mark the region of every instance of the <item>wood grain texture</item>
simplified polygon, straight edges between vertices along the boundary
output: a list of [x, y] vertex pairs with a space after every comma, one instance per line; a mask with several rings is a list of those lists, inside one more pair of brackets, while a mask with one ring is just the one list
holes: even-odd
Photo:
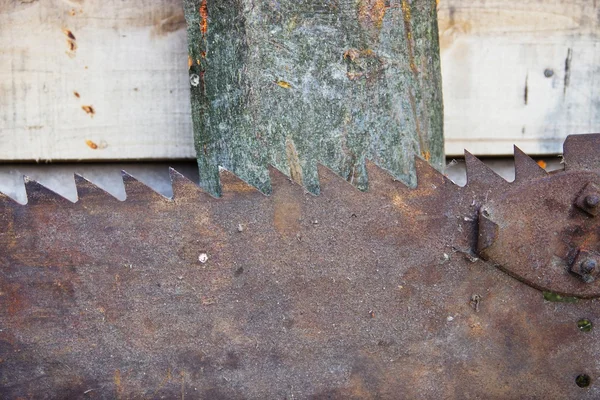
[[513, 154], [513, 142], [529, 154], [557, 154], [562, 152], [561, 145], [566, 135], [600, 131], [600, 55], [598, 51], [600, 40], [600, 2], [589, 0], [563, 0], [557, 1], [527, 0], [441, 0], [438, 9], [442, 66], [445, 115], [446, 153], [461, 155], [464, 147], [477, 154]]
[[103, 1], [64, 0], [26, 1], [0, 0], [0, 160], [75, 160], [185, 158], [194, 157], [189, 102], [189, 85], [186, 73], [187, 63], [186, 32], [182, 3], [176, 0], [146, 1], [107, 0]]
[[[190, 111], [186, 36], [182, 18], [182, 3], [175, 0], [145, 1], [70, 1], [66, 0], [24, 1], [0, 0], [0, 160], [82, 160], [191, 158], [195, 156]], [[461, 154], [464, 147], [476, 154], [512, 154], [513, 142], [530, 155], [560, 153], [562, 140], [567, 134], [600, 131], [599, 79], [600, 57], [598, 50], [600, 2], [589, 0], [562, 0], [550, 2], [538, 0], [440, 0], [438, 7], [443, 83], [446, 150], [451, 155]], [[73, 32], [76, 49], [72, 52], [65, 29]], [[82, 106], [91, 106], [95, 113], [93, 118], [83, 110]], [[269, 81], [270, 89], [284, 89]], [[283, 149], [292, 150], [286, 141]]]
[[408, 184], [415, 184], [414, 154], [420, 155], [441, 169], [443, 162], [442, 106], [436, 9], [434, 0], [277, 0], [234, 0], [223, 2], [208, 0], [185, 0], [191, 56], [190, 73], [194, 130], [202, 185], [215, 195], [219, 193], [219, 167], [224, 167], [266, 193], [270, 191], [267, 165], [271, 164], [314, 193], [319, 191], [317, 163], [322, 163], [360, 188], [368, 186], [364, 159], [370, 159]]

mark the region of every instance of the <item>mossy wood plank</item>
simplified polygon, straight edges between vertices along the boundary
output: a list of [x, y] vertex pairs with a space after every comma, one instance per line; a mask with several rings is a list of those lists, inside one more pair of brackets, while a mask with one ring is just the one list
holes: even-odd
[[184, 0], [188, 27], [190, 60], [189, 65], [195, 142], [202, 185], [213, 193], [219, 194], [218, 167], [222, 166], [267, 193], [271, 190], [266, 165], [272, 164], [314, 193], [318, 193], [317, 162], [323, 163], [360, 188], [366, 188], [365, 158], [369, 158], [409, 185], [415, 182], [413, 155], [419, 154], [440, 168], [443, 161], [442, 103], [438, 37], [435, 0]]

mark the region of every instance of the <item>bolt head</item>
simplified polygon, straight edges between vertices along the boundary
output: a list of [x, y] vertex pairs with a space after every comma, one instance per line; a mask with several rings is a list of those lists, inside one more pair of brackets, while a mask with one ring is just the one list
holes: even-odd
[[590, 208], [597, 208], [600, 203], [600, 196], [593, 194], [589, 194], [591, 195], [586, 196], [584, 202], [585, 200], [585, 205]]
[[583, 260], [581, 264], [580, 263], [581, 272], [584, 274], [589, 274], [593, 272], [597, 267], [597, 261], [593, 259], [589, 258], [584, 260]]

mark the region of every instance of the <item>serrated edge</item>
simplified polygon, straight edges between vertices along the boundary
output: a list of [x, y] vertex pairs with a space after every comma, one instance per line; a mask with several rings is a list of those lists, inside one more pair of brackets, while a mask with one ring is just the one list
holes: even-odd
[[173, 194], [171, 198], [173, 200], [180, 200], [190, 198], [185, 194], [189, 194], [189, 191], [185, 190], [187, 188], [191, 189], [194, 193], [198, 193], [198, 197], [207, 196], [214, 198], [210, 193], [206, 191], [202, 188], [196, 183], [186, 176], [172, 167], [169, 167], [169, 173], [171, 184]]
[[[419, 190], [424, 184], [449, 187], [459, 187], [450, 179], [416, 154], [414, 160], [414, 167], [417, 179], [416, 187], [412, 188], [387, 170], [368, 158], [365, 159], [365, 167], [368, 176], [369, 186], [367, 192], [390, 189], [401, 190]], [[80, 173], [73, 173], [74, 181], [79, 200], [81, 183], [76, 180], [82, 180], [95, 187], [98, 191], [118, 201], [128, 201], [133, 193], [145, 192], [151, 196], [164, 200], [170, 200], [186, 197], [177, 195], [177, 186], [192, 187], [200, 194], [215, 198], [208, 192], [174, 168], [169, 167], [168, 171], [173, 195], [169, 197], [162, 194], [126, 170], [121, 171], [122, 178], [127, 199], [123, 200], [117, 198]], [[465, 150], [465, 158], [467, 182], [465, 187], [474, 186], [491, 186], [497, 184], [508, 184], [509, 182], [495, 172], [478, 158], [469, 152]], [[534, 160], [515, 146], [515, 182], [528, 182], [548, 175]], [[233, 193], [258, 193], [265, 194], [227, 169], [220, 168], [220, 178], [222, 182], [222, 193], [226, 198]], [[271, 193], [278, 191], [281, 187], [288, 184], [300, 193], [311, 193], [301, 185], [294, 181], [284, 172], [269, 163], [267, 167], [269, 173]], [[63, 199], [71, 203], [75, 203], [41, 183], [24, 175], [25, 189], [28, 202], [22, 204], [6, 194], [0, 192], [0, 195], [19, 205], [29, 204], [32, 197], [39, 190], [48, 192], [49, 196]], [[326, 175], [325, 180], [337, 179], [344, 182], [352, 190], [359, 190], [345, 179], [337, 174], [325, 164], [317, 163], [317, 169], [320, 183]], [[524, 175], [523, 171], [529, 172]]]
[[83, 175], [79, 173], [74, 173], [74, 179], [77, 193], [78, 201], [83, 200], [89, 195], [86, 193], [82, 193], [83, 190], [91, 191], [108, 198], [112, 200], [115, 200], [120, 202], [123, 201], [104, 189], [99, 186], [95, 183]]
[[539, 166], [535, 160], [534, 160], [514, 144], [514, 154], [515, 178], [514, 182], [517, 183], [528, 182], [535, 179], [542, 178], [548, 176], [548, 174], [543, 168]]
[[464, 151], [465, 157], [466, 175], [467, 179], [465, 188], [471, 188], [475, 186], [492, 186], [496, 184], [504, 185], [508, 185], [509, 182], [490, 168], [477, 157], [466, 150]]
[[459, 186], [455, 184], [452, 180], [445, 175], [434, 167], [431, 164], [421, 157], [415, 154], [414, 159], [414, 164], [417, 180], [416, 190], [426, 184], [433, 184], [437, 186], [447, 186], [454, 187], [458, 188]]
[[172, 200], [172, 197], [168, 197], [157, 191], [140, 180], [125, 170], [121, 170], [121, 173], [125, 189], [126, 197], [125, 202], [136, 200], [130, 195], [140, 193], [144, 193], [151, 197], [167, 201]]
[[[23, 177], [27, 199], [27, 203], [28, 205], [35, 201], [39, 199], [40, 203], [48, 199], [52, 199], [56, 201], [66, 202], [68, 204], [73, 204], [77, 202], [77, 200], [73, 201], [65, 197], [46, 186], [38, 181], [33, 179], [28, 176], [24, 175]], [[47, 197], [45, 199], [41, 197]]]

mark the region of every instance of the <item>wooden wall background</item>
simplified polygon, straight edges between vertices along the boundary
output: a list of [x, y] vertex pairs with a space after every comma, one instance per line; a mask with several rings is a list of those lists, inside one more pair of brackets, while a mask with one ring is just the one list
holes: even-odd
[[439, 4], [439, 22], [445, 114], [446, 154], [462, 154], [463, 146], [477, 154], [513, 154], [513, 142], [529, 154], [543, 154], [562, 153], [562, 141], [569, 134], [600, 132], [600, 3], [596, 0], [441, 0]]
[[187, 36], [182, 1], [176, 0], [0, 0], [0, 160], [156, 159], [191, 158], [195, 156], [193, 145], [187, 67]]
[[[190, 111], [186, 33], [181, 0], [0, 0], [0, 160], [84, 160], [181, 159], [194, 157]], [[598, 48], [600, 37], [600, 6], [596, 0], [439, 0], [439, 19], [445, 111], [446, 152], [450, 155], [461, 154], [464, 147], [480, 155], [512, 154], [513, 142], [530, 154], [560, 154], [563, 139], [568, 134], [600, 131], [600, 55]]]

